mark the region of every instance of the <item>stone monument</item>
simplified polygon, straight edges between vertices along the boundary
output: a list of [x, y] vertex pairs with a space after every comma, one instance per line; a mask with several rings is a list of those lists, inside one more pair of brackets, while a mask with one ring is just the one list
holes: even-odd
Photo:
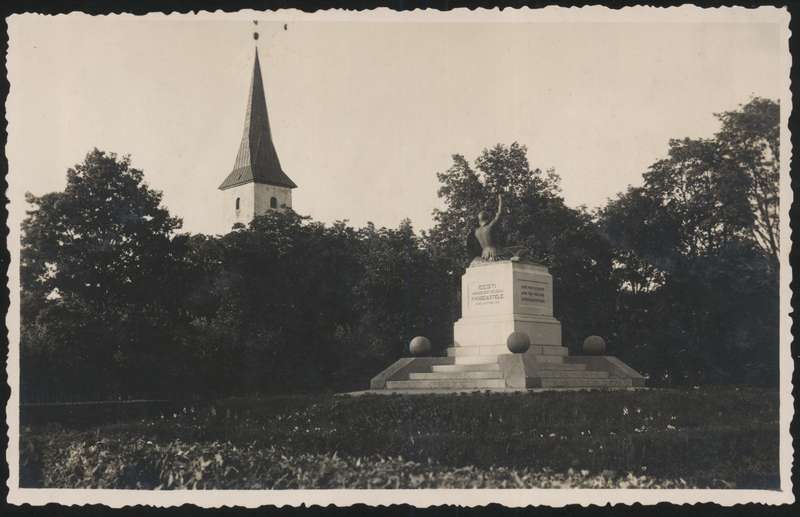
[[[444, 357], [403, 357], [371, 380], [372, 390], [496, 390], [538, 388], [622, 388], [644, 386], [644, 377], [614, 357], [603, 355], [569, 356], [568, 348], [562, 345], [561, 323], [553, 316], [553, 280], [546, 267], [523, 259], [520, 248], [502, 250], [496, 245], [495, 226], [503, 214], [502, 197], [498, 197], [498, 210], [492, 220], [484, 210], [478, 214], [479, 225], [467, 238], [467, 249], [472, 260], [461, 280], [462, 316], [453, 326], [454, 342]], [[526, 334], [531, 344], [524, 353], [512, 353], [506, 343], [512, 333]]]

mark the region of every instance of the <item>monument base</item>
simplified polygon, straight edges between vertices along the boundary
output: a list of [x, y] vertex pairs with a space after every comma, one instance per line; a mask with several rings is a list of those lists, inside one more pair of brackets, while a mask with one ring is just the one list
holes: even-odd
[[514, 332], [522, 332], [528, 335], [532, 343], [540, 345], [561, 346], [561, 325], [559, 321], [551, 317], [514, 314], [509, 315], [462, 318], [454, 323], [454, 344], [458, 347], [480, 346], [488, 344], [504, 345], [508, 335]]
[[520, 354], [505, 353], [496, 355], [493, 362], [457, 361], [455, 357], [413, 357], [400, 359], [370, 381], [370, 390], [405, 391], [409, 390], [438, 391], [502, 391], [526, 389], [614, 389], [643, 387], [646, 379], [614, 356], [538, 356], [530, 353]]
[[[424, 390], [428, 391], [479, 390], [512, 390], [534, 388], [627, 388], [644, 386], [644, 378], [617, 358], [609, 356], [569, 356], [568, 349], [561, 344], [561, 323], [553, 317], [552, 277], [544, 266], [516, 260], [472, 264], [462, 278], [462, 317], [454, 325], [454, 346], [447, 348], [447, 357], [422, 357], [402, 358], [371, 380], [371, 390]], [[532, 345], [524, 354], [511, 354], [506, 345], [506, 340], [511, 332], [523, 332], [529, 336]]]

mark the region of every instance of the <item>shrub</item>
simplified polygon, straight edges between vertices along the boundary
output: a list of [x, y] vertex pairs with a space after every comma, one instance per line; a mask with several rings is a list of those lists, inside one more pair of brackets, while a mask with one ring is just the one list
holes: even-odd
[[[292, 479], [303, 486], [335, 486], [322, 475], [304, 480], [294, 471], [315, 472], [332, 463], [331, 469], [358, 470], [363, 462], [373, 465], [402, 458], [444, 475], [470, 468], [474, 476], [487, 476], [500, 484], [489, 472], [516, 472], [520, 477], [585, 470], [594, 476], [604, 473], [617, 481], [628, 476], [653, 476], [656, 484], [682, 478], [692, 486], [773, 487], [777, 485], [778, 445], [777, 398], [773, 392], [755, 389], [720, 389], [596, 392], [552, 392], [529, 394], [474, 394], [451, 396], [282, 397], [226, 400], [207, 406], [186, 408], [167, 417], [109, 425], [92, 430], [26, 429], [22, 436], [36, 445], [22, 450], [29, 473], [22, 477], [35, 486], [92, 486], [163, 487], [269, 487]], [[362, 484], [337, 470], [336, 482]], [[444, 476], [430, 482], [447, 483]]]

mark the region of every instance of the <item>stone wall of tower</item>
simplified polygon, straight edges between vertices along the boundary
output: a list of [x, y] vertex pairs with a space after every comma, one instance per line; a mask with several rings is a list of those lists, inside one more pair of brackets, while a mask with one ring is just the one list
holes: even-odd
[[254, 185], [255, 189], [254, 210], [254, 215], [262, 215], [272, 208], [271, 199], [275, 198], [276, 209], [292, 208], [292, 196], [291, 189], [272, 185], [258, 183]]
[[[240, 223], [246, 226], [251, 222], [254, 216], [255, 198], [255, 194], [254, 183], [248, 183], [223, 190], [222, 193], [224, 197], [225, 231], [229, 231], [235, 223]], [[238, 201], [238, 210], [237, 207], [237, 199]]]
[[[240, 223], [247, 226], [255, 216], [264, 214], [271, 210], [271, 199], [275, 198], [276, 209], [291, 208], [292, 202], [291, 189], [265, 184], [252, 183], [249, 183], [226, 189], [221, 192], [225, 198], [224, 204], [226, 217], [225, 226], [226, 231], [230, 230], [235, 223]], [[237, 198], [239, 208], [237, 209]]]

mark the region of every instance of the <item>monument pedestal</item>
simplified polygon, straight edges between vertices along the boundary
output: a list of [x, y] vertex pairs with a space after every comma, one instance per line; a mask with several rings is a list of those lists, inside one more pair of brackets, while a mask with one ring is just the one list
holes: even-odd
[[[447, 357], [416, 357], [400, 359], [371, 380], [372, 390], [417, 390], [436, 391], [493, 390], [539, 388], [624, 388], [644, 385], [644, 378], [619, 360], [609, 356], [585, 356], [569, 357], [568, 349], [562, 345], [561, 323], [553, 316], [553, 278], [544, 266], [513, 259], [503, 261], [477, 262], [470, 266], [462, 277], [462, 316], [454, 325], [454, 345], [447, 349]], [[506, 341], [511, 332], [523, 332], [529, 336], [531, 345], [527, 352], [513, 355], [506, 346]]]
[[496, 261], [470, 266], [462, 277], [462, 318], [454, 323], [454, 346], [461, 347], [496, 345], [505, 345], [508, 335], [513, 332], [524, 332], [529, 336], [533, 345], [561, 347], [561, 324], [553, 315], [552, 277], [544, 266], [518, 261]]

